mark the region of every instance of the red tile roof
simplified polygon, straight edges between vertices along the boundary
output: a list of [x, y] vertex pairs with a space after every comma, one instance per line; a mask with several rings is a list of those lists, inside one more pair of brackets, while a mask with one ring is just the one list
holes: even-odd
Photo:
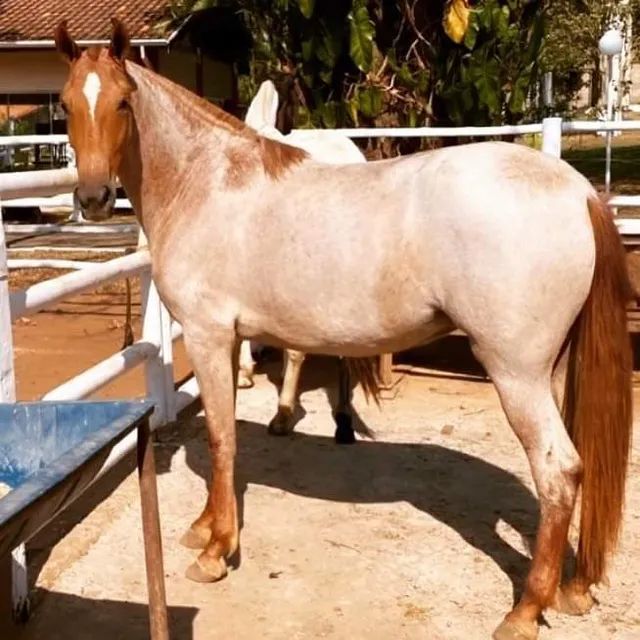
[[137, 39], [155, 38], [159, 35], [154, 30], [154, 26], [166, 11], [170, 0], [0, 0], [0, 42], [23, 40], [52, 40], [55, 28], [62, 19], [67, 19], [71, 34], [78, 40], [97, 40], [109, 38], [111, 17], [118, 17], [125, 23], [132, 38]]

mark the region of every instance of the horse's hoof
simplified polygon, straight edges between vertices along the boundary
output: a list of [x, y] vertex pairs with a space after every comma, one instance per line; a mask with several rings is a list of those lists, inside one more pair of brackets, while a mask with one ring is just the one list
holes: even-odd
[[570, 585], [564, 585], [558, 588], [552, 607], [557, 611], [564, 614], [575, 616], [581, 616], [586, 614], [591, 610], [595, 603], [594, 598], [588, 590], [583, 593], [578, 591]]
[[240, 371], [238, 375], [238, 379], [237, 386], [240, 389], [248, 389], [254, 387], [253, 375], [247, 372]]
[[352, 416], [346, 413], [339, 412], [334, 415], [334, 420], [336, 424], [336, 429], [334, 437], [336, 444], [354, 444], [356, 440], [354, 431], [352, 427]]
[[180, 540], [180, 544], [186, 548], [195, 550], [204, 549], [209, 542], [211, 535], [211, 531], [197, 530], [192, 527], [190, 527], [183, 535]]
[[268, 434], [279, 436], [285, 436], [289, 435], [293, 432], [295, 425], [294, 416], [287, 410], [280, 408], [275, 416], [268, 425]]
[[536, 623], [522, 620], [511, 620], [505, 619], [493, 633], [493, 640], [536, 640], [538, 636], [538, 627]]
[[227, 575], [227, 567], [225, 559], [222, 557], [217, 559], [208, 557], [204, 558], [200, 557], [187, 569], [186, 576], [189, 580], [200, 583], [212, 583], [220, 580]]

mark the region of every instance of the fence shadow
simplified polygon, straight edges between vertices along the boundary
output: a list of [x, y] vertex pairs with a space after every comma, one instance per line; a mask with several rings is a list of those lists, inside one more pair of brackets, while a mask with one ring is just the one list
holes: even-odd
[[[148, 607], [144, 604], [111, 600], [93, 599], [46, 590], [42, 595], [42, 603], [34, 617], [24, 625], [10, 629], [1, 636], [7, 640], [58, 640], [85, 639], [98, 640], [148, 640], [149, 634]], [[175, 640], [195, 640], [193, 625], [199, 609], [192, 607], [173, 606], [168, 608], [170, 631], [170, 637]]]

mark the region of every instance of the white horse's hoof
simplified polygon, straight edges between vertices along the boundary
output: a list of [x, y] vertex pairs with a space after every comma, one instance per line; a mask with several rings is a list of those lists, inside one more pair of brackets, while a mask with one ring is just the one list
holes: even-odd
[[293, 431], [295, 427], [296, 421], [293, 413], [289, 408], [279, 407], [277, 413], [268, 425], [268, 432], [272, 435], [283, 436], [290, 435]]
[[241, 370], [238, 375], [238, 383], [237, 385], [239, 389], [248, 389], [253, 387], [254, 385], [253, 377], [253, 373], [249, 373]]
[[271, 421], [268, 427], [269, 434], [279, 436], [286, 436], [291, 434], [294, 430], [298, 422], [307, 414], [301, 405], [298, 402], [295, 407], [292, 409], [287, 406], [279, 405], [277, 413]]

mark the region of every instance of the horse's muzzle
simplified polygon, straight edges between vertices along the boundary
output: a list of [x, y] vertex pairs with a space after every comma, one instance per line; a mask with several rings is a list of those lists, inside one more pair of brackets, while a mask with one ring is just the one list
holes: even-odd
[[74, 191], [74, 196], [84, 215], [87, 219], [95, 221], [105, 220], [111, 217], [115, 203], [116, 197], [115, 189], [110, 185], [88, 186], [79, 185]]

